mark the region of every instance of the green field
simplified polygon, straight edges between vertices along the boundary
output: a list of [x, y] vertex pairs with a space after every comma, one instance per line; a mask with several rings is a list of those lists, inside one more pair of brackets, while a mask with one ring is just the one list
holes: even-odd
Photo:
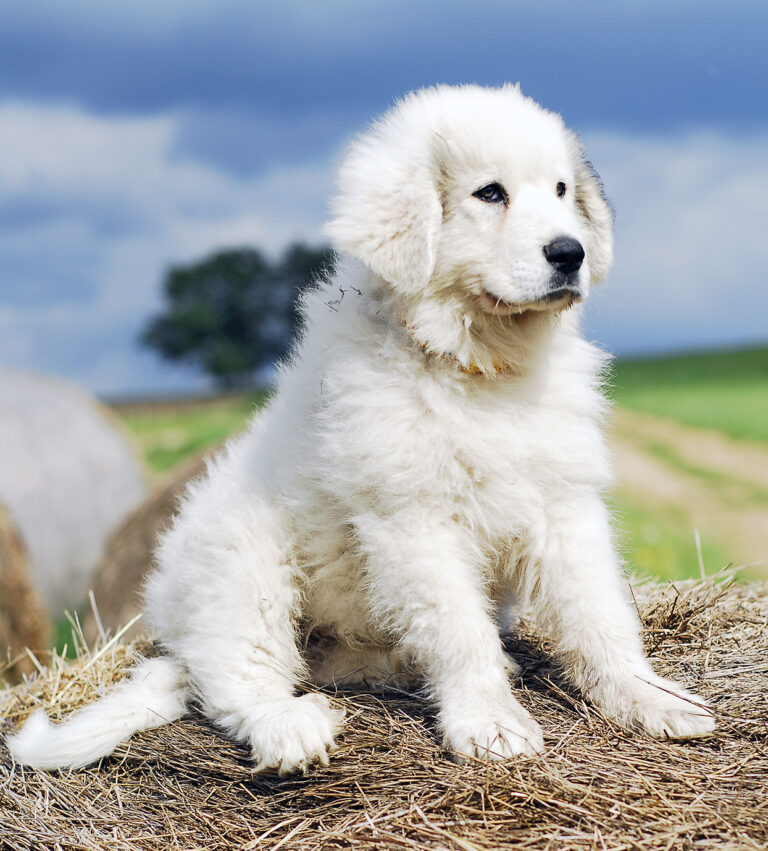
[[[620, 490], [610, 498], [618, 549], [629, 572], [638, 576], [669, 580], [696, 578], [701, 575], [701, 571], [694, 532], [684, 511], [637, 499]], [[733, 561], [726, 545], [713, 540], [707, 530], [700, 530], [701, 562], [707, 574], [713, 574]]]
[[254, 410], [266, 400], [267, 393], [254, 391], [250, 393], [195, 401], [130, 404], [115, 407], [115, 411], [137, 440], [147, 464], [153, 473], [163, 473], [171, 469], [188, 457], [216, 445], [232, 434], [244, 427]]
[[642, 412], [674, 420], [690, 426], [713, 429], [738, 439], [768, 442], [768, 347], [697, 353], [649, 359], [618, 360], [615, 364], [611, 381], [614, 398], [618, 404]]

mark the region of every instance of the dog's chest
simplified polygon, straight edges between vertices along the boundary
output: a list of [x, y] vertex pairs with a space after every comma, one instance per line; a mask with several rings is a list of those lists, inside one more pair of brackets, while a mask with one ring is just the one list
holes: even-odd
[[349, 361], [325, 374], [323, 402], [314, 421], [318, 425], [301, 479], [312, 484], [310, 491], [327, 494], [341, 508], [341, 515], [371, 512], [380, 516], [410, 515], [417, 508], [424, 522], [441, 522], [451, 517], [492, 534], [509, 534], [510, 517], [519, 525], [574, 485], [602, 483], [606, 475], [605, 452], [597, 425], [600, 399], [588, 370], [561, 369], [530, 380], [505, 375], [495, 379], [447, 372], [423, 372], [390, 362], [385, 369], [371, 358], [361, 358], [359, 364]]
[[601, 465], [600, 457], [601, 443], [598, 430], [586, 406], [562, 404], [555, 393], [544, 391], [534, 393], [513, 386], [507, 388], [489, 387], [487, 392], [476, 392], [459, 399], [452, 399], [447, 395], [430, 411], [435, 423], [434, 440], [442, 443], [446, 467], [445, 483], [455, 488], [457, 501], [465, 503], [473, 502], [487, 514], [490, 507], [504, 506], [505, 510], [544, 503], [552, 499], [553, 493], [568, 485], [590, 481]]

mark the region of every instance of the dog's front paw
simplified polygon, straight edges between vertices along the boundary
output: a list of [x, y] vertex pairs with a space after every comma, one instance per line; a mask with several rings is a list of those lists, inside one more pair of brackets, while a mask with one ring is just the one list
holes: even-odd
[[540, 726], [510, 694], [510, 701], [496, 705], [465, 706], [461, 710], [445, 711], [441, 713], [441, 724], [444, 734], [444, 744], [447, 750], [452, 751], [459, 761], [465, 761], [469, 758], [489, 759], [495, 761], [504, 760], [519, 755], [533, 755], [543, 750], [543, 739]]
[[313, 693], [298, 697], [292, 697], [257, 704], [249, 714], [247, 735], [255, 765], [255, 773], [276, 768], [281, 776], [297, 772], [306, 773], [308, 767], [315, 763], [328, 765], [329, 755], [335, 748], [334, 740], [345, 714], [343, 710], [332, 708], [327, 697], [320, 694]]
[[641, 729], [655, 738], [686, 739], [706, 736], [715, 729], [714, 715], [702, 698], [690, 693], [671, 681], [643, 673], [617, 687], [592, 695], [593, 699], [602, 710], [629, 728]]

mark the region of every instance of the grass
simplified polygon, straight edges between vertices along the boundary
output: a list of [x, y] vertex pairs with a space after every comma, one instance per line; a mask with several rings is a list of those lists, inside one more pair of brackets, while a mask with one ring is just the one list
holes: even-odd
[[[610, 503], [615, 519], [615, 527], [619, 549], [630, 572], [638, 576], [672, 580], [695, 578], [701, 576], [694, 534], [687, 517], [682, 510], [671, 508], [667, 505], [662, 509], [656, 504], [639, 500], [620, 491], [611, 498]], [[712, 539], [705, 530], [700, 530], [702, 561], [707, 574], [713, 574], [730, 562], [727, 547]]]
[[187, 457], [219, 443], [230, 435], [244, 427], [254, 410], [264, 402], [267, 394], [261, 390], [249, 393], [191, 402], [175, 403], [141, 404], [118, 407], [116, 411], [123, 421], [138, 440], [148, 465], [154, 473], [162, 473], [172, 469]]
[[674, 420], [690, 426], [713, 429], [738, 439], [768, 442], [768, 347], [727, 351], [715, 351], [653, 358], [620, 360], [615, 363], [612, 381], [614, 397], [618, 404], [634, 410]]

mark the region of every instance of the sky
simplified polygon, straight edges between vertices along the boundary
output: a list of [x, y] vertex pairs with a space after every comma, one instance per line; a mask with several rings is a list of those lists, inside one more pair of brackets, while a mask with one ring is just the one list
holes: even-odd
[[320, 244], [336, 167], [348, 139], [405, 92], [431, 84], [474, 82], [491, 86], [512, 80], [580, 133], [616, 210], [616, 262], [610, 278], [593, 293], [587, 305], [586, 334], [610, 350], [623, 355], [768, 342], [768, 283], [764, 250], [768, 210], [768, 5], [762, 0], [583, 0], [578, 4], [556, 0], [322, 0], [174, 0], [109, 3], [99, 0], [4, 0], [0, 33], [0, 364], [62, 375], [108, 397], [191, 391], [207, 386], [194, 370], [168, 365], [137, 342], [142, 327], [161, 306], [161, 282], [168, 265], [194, 261], [219, 248], [253, 244], [274, 256], [292, 239]]

